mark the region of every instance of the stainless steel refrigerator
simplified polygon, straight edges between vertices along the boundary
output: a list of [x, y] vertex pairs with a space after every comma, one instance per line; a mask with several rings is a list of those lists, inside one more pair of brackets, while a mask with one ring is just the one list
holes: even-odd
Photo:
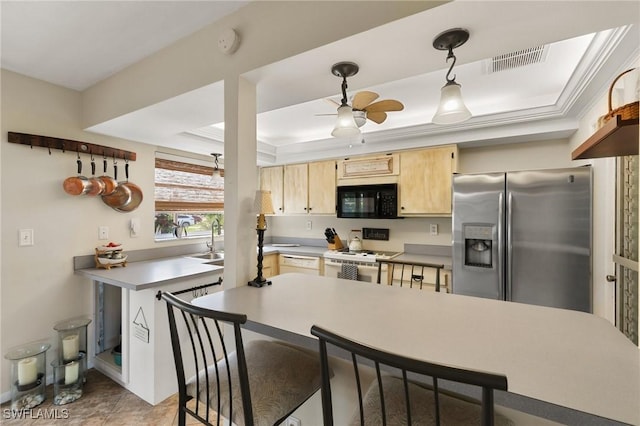
[[452, 293], [592, 312], [591, 265], [592, 193], [592, 172], [589, 166], [577, 168], [480, 174], [458, 174], [453, 176], [453, 262]]

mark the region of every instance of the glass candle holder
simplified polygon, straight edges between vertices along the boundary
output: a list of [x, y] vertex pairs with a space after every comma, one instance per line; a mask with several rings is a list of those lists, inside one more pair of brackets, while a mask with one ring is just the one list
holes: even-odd
[[87, 328], [92, 320], [85, 318], [76, 318], [65, 320], [54, 325], [54, 330], [58, 331], [58, 360], [60, 364], [66, 364], [70, 362], [78, 360], [83, 364], [81, 367], [83, 371], [86, 371], [87, 353]]
[[51, 364], [53, 368], [54, 380], [54, 392], [53, 403], [56, 405], [62, 405], [70, 403], [81, 397], [83, 393], [83, 387], [84, 377], [86, 370], [84, 369], [85, 361], [85, 354], [80, 352], [78, 359], [64, 363], [60, 360], [54, 360]]
[[12, 410], [27, 410], [35, 407], [41, 404], [45, 399], [46, 377], [46, 351], [52, 346], [48, 343], [40, 342], [36, 342], [13, 348], [5, 354], [5, 358], [11, 361], [11, 406]]

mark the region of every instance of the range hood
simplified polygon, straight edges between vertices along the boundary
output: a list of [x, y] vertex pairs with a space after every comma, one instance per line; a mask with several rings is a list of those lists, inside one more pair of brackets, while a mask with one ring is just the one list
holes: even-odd
[[612, 118], [583, 143], [572, 152], [572, 160], [599, 158], [618, 156], [637, 155], [639, 152], [639, 119], [634, 119], [624, 120], [618, 115]]

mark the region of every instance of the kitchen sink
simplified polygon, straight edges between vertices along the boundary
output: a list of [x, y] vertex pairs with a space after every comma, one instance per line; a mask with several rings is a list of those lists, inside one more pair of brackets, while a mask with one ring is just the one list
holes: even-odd
[[208, 253], [189, 255], [185, 257], [205, 260], [209, 261], [203, 263], [218, 265], [223, 265], [224, 261], [224, 252], [216, 252], [212, 253], [208, 252]]

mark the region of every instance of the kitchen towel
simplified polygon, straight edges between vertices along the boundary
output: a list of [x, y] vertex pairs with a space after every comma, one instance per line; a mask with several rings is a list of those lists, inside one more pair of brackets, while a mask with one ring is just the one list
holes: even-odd
[[352, 280], [357, 280], [358, 278], [358, 266], [354, 264], [349, 264], [343, 263], [341, 266], [341, 270], [338, 274], [338, 278], [340, 278]]

